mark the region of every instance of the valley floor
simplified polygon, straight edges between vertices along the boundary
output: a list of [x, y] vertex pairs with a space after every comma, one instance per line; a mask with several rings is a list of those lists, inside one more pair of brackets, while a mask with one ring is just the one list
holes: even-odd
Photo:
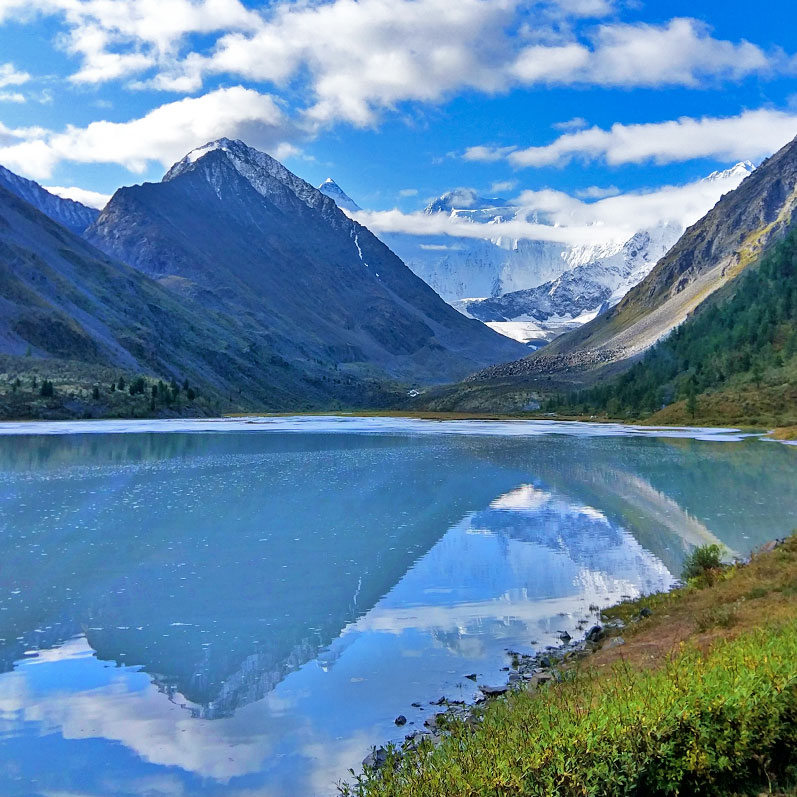
[[533, 681], [461, 719], [440, 720], [448, 730], [437, 747], [429, 740], [408, 747], [401, 755], [390, 754], [380, 770], [368, 770], [342, 793], [362, 797], [397, 797], [401, 795], [543, 795], [710, 794], [714, 795], [797, 794], [797, 535], [754, 556], [749, 563], [708, 571], [679, 589], [624, 603], [604, 612], [606, 634], [593, 656], [557, 666], [550, 681]]

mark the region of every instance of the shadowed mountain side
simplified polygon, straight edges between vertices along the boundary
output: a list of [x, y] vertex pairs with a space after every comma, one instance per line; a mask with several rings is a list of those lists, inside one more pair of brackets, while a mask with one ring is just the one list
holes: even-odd
[[710, 296], [758, 260], [771, 244], [781, 239], [794, 223], [797, 206], [797, 142], [797, 138], [763, 163], [734, 190], [723, 196], [713, 209], [687, 231], [641, 283], [629, 291], [619, 304], [583, 326], [562, 336], [531, 356], [514, 362], [492, 366], [472, 376], [468, 380], [532, 379], [541, 385], [548, 377], [578, 386], [592, 383], [626, 368], [643, 352], [669, 333]]
[[20, 371], [30, 359], [49, 358], [83, 362], [97, 367], [110, 366], [201, 386], [206, 393], [234, 397], [235, 403], [264, 408], [298, 408], [328, 406], [331, 398], [354, 404], [370, 393], [378, 401], [379, 389], [369, 391], [356, 378], [333, 374], [334, 368], [300, 369], [278, 356], [262, 335], [252, 335], [241, 320], [170, 292], [139, 271], [107, 256], [9, 191], [0, 189], [0, 353], [17, 356]]
[[0, 165], [0, 186], [12, 192], [58, 223], [75, 233], [82, 234], [85, 230], [99, 215], [99, 211], [74, 200], [62, 198], [50, 192], [34, 181], [24, 178]]
[[153, 277], [174, 292], [188, 296], [208, 309], [234, 314], [252, 337], [258, 338], [296, 367], [334, 367], [344, 373], [396, 378], [408, 382], [433, 383], [461, 377], [482, 365], [516, 357], [524, 348], [450, 308], [369, 231], [345, 215], [333, 201], [265, 155], [238, 142], [222, 140], [191, 154], [173, 167], [161, 183], [119, 189], [87, 235], [92, 242]]

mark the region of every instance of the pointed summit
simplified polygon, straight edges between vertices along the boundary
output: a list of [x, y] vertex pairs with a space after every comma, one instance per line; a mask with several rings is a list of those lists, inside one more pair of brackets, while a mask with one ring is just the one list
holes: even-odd
[[733, 179], [740, 181], [750, 175], [755, 169], [754, 164], [748, 160], [737, 163], [729, 169], [714, 171], [703, 180], [706, 182], [713, 182], [723, 180], [729, 180]]
[[318, 186], [318, 190], [330, 198], [342, 209], [354, 212], [362, 210], [337, 184], [330, 176]]

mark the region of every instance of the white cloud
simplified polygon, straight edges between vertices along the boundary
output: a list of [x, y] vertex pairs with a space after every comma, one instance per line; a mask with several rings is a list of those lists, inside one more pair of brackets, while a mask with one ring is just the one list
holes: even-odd
[[16, 92], [0, 91], [0, 102], [12, 102], [21, 104], [26, 102], [26, 98], [21, 92]]
[[434, 236], [488, 240], [503, 238], [550, 241], [571, 245], [625, 241], [639, 229], [652, 228], [660, 224], [675, 224], [686, 227], [698, 220], [727, 192], [737, 187], [743, 176], [741, 170], [712, 180], [702, 180], [679, 186], [666, 186], [654, 190], [633, 192], [588, 202], [562, 192], [548, 189], [524, 192], [513, 202], [517, 209], [513, 220], [501, 222], [478, 223], [469, 218], [441, 213], [402, 213], [398, 209], [384, 212], [357, 212], [354, 217], [377, 233], [400, 233], [425, 237]]
[[731, 117], [682, 118], [665, 122], [628, 125], [616, 124], [607, 130], [596, 127], [562, 135], [551, 144], [526, 148], [474, 146], [467, 149], [463, 156], [467, 160], [490, 162], [505, 159], [517, 167], [539, 167], [565, 164], [574, 159], [603, 160], [612, 165], [653, 161], [659, 164], [685, 161], [698, 158], [712, 158], [725, 161], [756, 160], [771, 154], [797, 135], [797, 113], [765, 109], [759, 109]]
[[587, 120], [581, 117], [575, 117], [569, 120], [553, 124], [552, 127], [557, 130], [568, 132], [581, 129], [589, 126]]
[[601, 186], [591, 186], [575, 191], [575, 195], [582, 199], [602, 199], [620, 194], [620, 190], [615, 186], [599, 187]]
[[33, 20], [38, 15], [62, 16], [65, 29], [57, 39], [63, 50], [82, 59], [81, 68], [70, 78], [76, 83], [99, 83], [142, 72], [154, 67], [168, 69], [179, 56], [188, 36], [192, 34], [218, 34], [239, 30], [254, 30], [263, 24], [261, 15], [249, 10], [238, 0], [0, 0], [0, 24], [10, 18], [16, 21]]
[[375, 233], [400, 233], [425, 237], [442, 236], [487, 240], [500, 236], [508, 238], [551, 241], [569, 244], [589, 243], [598, 240], [614, 240], [623, 234], [619, 229], [595, 228], [575, 225], [568, 228], [531, 222], [520, 218], [492, 225], [474, 223], [461, 217], [453, 217], [446, 214], [404, 213], [395, 209], [387, 211], [361, 211], [350, 215]]
[[24, 84], [30, 80], [30, 75], [26, 72], [17, 70], [11, 62], [0, 64], [0, 88], [4, 88], [10, 86]]
[[518, 204], [525, 208], [534, 209], [550, 223], [564, 226], [595, 225], [611, 228], [625, 228], [632, 232], [637, 229], [649, 228], [661, 223], [676, 223], [683, 227], [689, 226], [701, 218], [720, 198], [723, 194], [737, 187], [744, 175], [741, 171], [711, 180], [701, 180], [678, 186], [665, 186], [649, 191], [629, 192], [591, 202], [584, 202], [563, 192], [548, 190], [523, 192], [517, 199]]
[[502, 181], [497, 181], [492, 183], [489, 189], [489, 194], [496, 195], [511, 191], [517, 186], [517, 180], [506, 180]]
[[751, 73], [766, 73], [776, 69], [790, 71], [794, 68], [781, 53], [767, 54], [760, 47], [743, 40], [738, 43], [712, 38], [706, 25], [694, 19], [676, 18], [663, 25], [611, 23], [600, 26], [587, 44], [576, 41], [553, 45], [539, 44], [531, 45], [520, 52], [512, 70], [522, 84], [576, 84], [633, 87], [657, 87], [670, 85], [692, 87], [717, 79], [737, 80]]
[[405, 198], [409, 197], [413, 197], [418, 195], [418, 189], [412, 188], [408, 188], [402, 189], [398, 192], [399, 197]]
[[582, 31], [577, 20], [606, 16], [616, 10], [613, 0], [351, 0], [301, 1], [281, 0], [255, 11], [236, 0], [0, 0], [0, 20], [33, 18], [38, 13], [62, 18], [61, 46], [81, 62], [71, 81], [91, 84], [120, 79], [130, 80], [128, 85], [186, 93], [198, 92], [208, 76], [226, 75], [291, 90], [298, 87], [309, 102], [301, 110], [310, 126], [342, 120], [362, 127], [377, 122], [380, 112], [405, 101], [436, 102], [466, 88], [490, 94], [506, 92], [518, 85], [696, 86], [720, 79], [736, 80], [752, 73], [794, 71], [794, 64], [780, 51], [767, 52], [747, 41], [733, 42], [716, 39], [702, 22], [678, 17], [662, 25], [607, 23]]
[[233, 34], [222, 38], [216, 51], [200, 66], [204, 71], [241, 74], [249, 78], [284, 84], [301, 70], [308, 72], [314, 101], [307, 113], [309, 119], [320, 124], [339, 118], [360, 126], [374, 123], [378, 109], [389, 108], [404, 100], [435, 102], [454, 90], [468, 87], [487, 92], [502, 91], [505, 81], [501, 70], [507, 54], [500, 46], [516, 16], [516, 0], [460, 0], [456, 4], [446, 0], [335, 0], [327, 3], [308, 5], [282, 4], [255, 35]]
[[273, 97], [239, 86], [215, 91], [196, 98], [187, 98], [157, 107], [142, 117], [124, 123], [96, 121], [83, 128], [70, 126], [62, 132], [31, 128], [13, 130], [0, 125], [0, 160], [11, 168], [34, 177], [48, 177], [60, 161], [90, 163], [116, 163], [140, 174], [152, 161], [168, 166], [194, 147], [223, 136], [244, 138], [254, 146], [266, 147], [278, 157], [294, 154], [296, 150], [284, 143], [294, 130]]
[[463, 156], [465, 160], [485, 162], [495, 162], [507, 158], [517, 147], [513, 146], [499, 147], [492, 147], [481, 145], [478, 145], [467, 148]]
[[102, 209], [110, 199], [110, 195], [78, 187], [46, 186], [42, 186], [48, 191], [60, 197], [77, 201], [85, 205], [98, 209]]

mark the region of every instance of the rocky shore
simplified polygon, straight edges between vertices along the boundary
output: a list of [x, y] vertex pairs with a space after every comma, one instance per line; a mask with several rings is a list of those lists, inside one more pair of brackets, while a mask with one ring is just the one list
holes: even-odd
[[[745, 605], [753, 596], [757, 602], [778, 591], [777, 577], [773, 579], [771, 557], [778, 553], [784, 561], [779, 564], [787, 583], [793, 583], [793, 560], [797, 559], [797, 536], [769, 541], [744, 560], [708, 573], [697, 585], [676, 583], [671, 590], [629, 601], [603, 609], [591, 605], [592, 616], [579, 622], [577, 627], [587, 629], [581, 638], [574, 638], [567, 632], [560, 632], [561, 643], [530, 655], [511, 650], [505, 651], [509, 662], [503, 669], [507, 678], [499, 684], [478, 683], [478, 696], [473, 702], [443, 697], [428, 704], [432, 711], [421, 729], [413, 730], [400, 742], [372, 748], [362, 763], [364, 773], [375, 773], [386, 765], [397, 766], [404, 756], [413, 756], [420, 749], [440, 746], [452, 726], [463, 723], [476, 730], [480, 725], [490, 704], [521, 692], [535, 692], [546, 685], [571, 680], [593, 655], [601, 652], [599, 668], [622, 658], [638, 662], [660, 660], [677, 640], [698, 640], [704, 635], [713, 640], [716, 628], [727, 629], [746, 625], [742, 617], [750, 611]], [[745, 583], [754, 587], [736, 601], [722, 593], [742, 588]], [[740, 573], [734, 580], [735, 586], [723, 583], [723, 573]], [[394, 720], [399, 728], [408, 723], [402, 714]], [[472, 673], [463, 676], [477, 684], [479, 675]], [[759, 625], [754, 613], [752, 625]], [[425, 708], [415, 702], [413, 708]], [[631, 637], [627, 647], [625, 636]]]
[[[548, 647], [534, 654], [526, 654], [509, 649], [505, 652], [510, 662], [503, 669], [507, 676], [503, 683], [492, 685], [482, 683], [478, 685], [479, 695], [474, 702], [443, 697], [428, 704], [433, 713], [424, 721], [424, 727], [408, 733], [401, 743], [374, 747], [361, 763], [364, 769], [378, 770], [390, 760], [400, 759], [407, 752], [417, 749], [421, 743], [439, 744], [445, 736], [447, 728], [452, 721], [463, 721], [473, 726], [481, 723], [483, 707], [491, 701], [501, 699], [513, 690], [534, 691], [552, 681], [561, 682], [575, 663], [590, 656], [599, 650], [619, 647], [626, 644], [622, 634], [627, 624], [621, 619], [600, 615], [601, 622], [591, 626], [581, 638], [575, 639], [567, 631], [560, 634], [561, 645]], [[634, 624], [644, 621], [654, 613], [649, 607], [643, 605], [629, 621]], [[407, 718], [400, 714], [394, 721], [397, 726], [402, 727], [407, 724]], [[469, 680], [478, 682], [477, 673], [463, 676]], [[412, 708], [421, 709], [421, 703], [413, 703]], [[583, 619], [579, 625], [585, 626], [590, 622]]]

